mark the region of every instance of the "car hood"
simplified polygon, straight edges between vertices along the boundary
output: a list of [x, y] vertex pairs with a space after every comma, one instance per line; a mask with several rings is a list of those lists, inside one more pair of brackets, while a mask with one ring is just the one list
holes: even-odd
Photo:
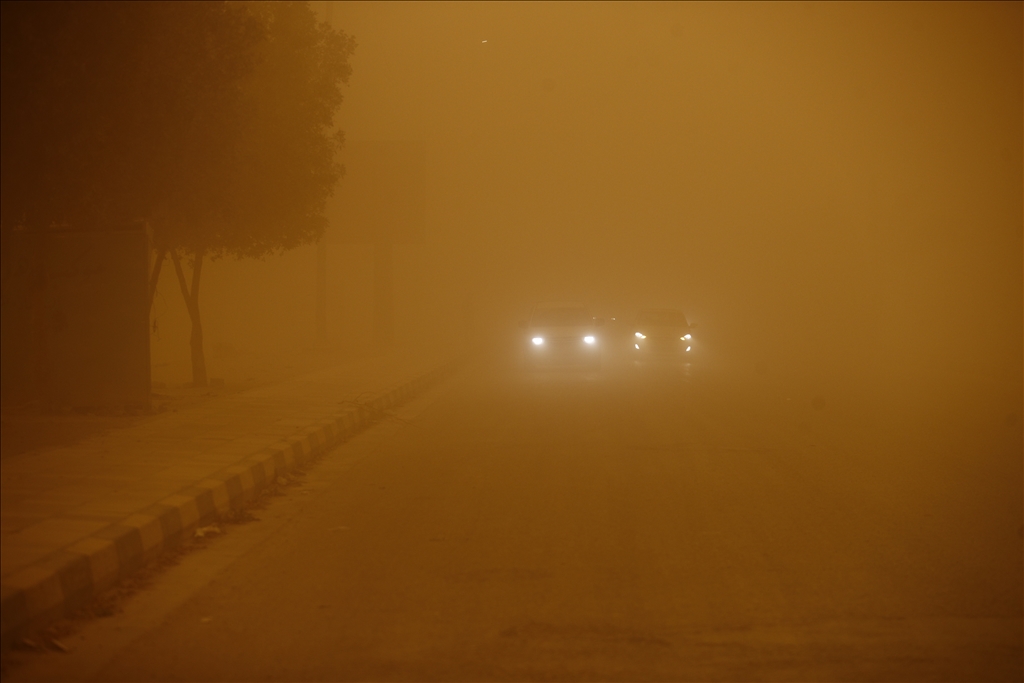
[[570, 336], [581, 336], [589, 334], [595, 334], [594, 326], [529, 326], [528, 330], [531, 334], [543, 336], [546, 335], [555, 337]]
[[647, 326], [637, 326], [636, 331], [651, 337], [681, 337], [691, 332], [687, 326]]

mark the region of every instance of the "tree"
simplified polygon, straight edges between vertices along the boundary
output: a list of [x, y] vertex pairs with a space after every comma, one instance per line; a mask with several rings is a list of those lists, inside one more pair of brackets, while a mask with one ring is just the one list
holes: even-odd
[[[267, 39], [258, 44], [255, 68], [239, 84], [245, 114], [233, 120], [235, 146], [230, 169], [217, 185], [222, 195], [203, 214], [159, 222], [155, 230], [158, 245], [170, 251], [179, 285], [192, 319], [193, 380], [204, 385], [206, 378], [198, 297], [203, 258], [225, 256], [260, 258], [320, 239], [326, 226], [325, 203], [343, 173], [336, 156], [343, 143], [343, 134], [334, 128], [334, 115], [342, 101], [340, 85], [347, 82], [351, 71], [348, 60], [355, 47], [354, 39], [317, 20], [307, 3], [251, 3], [245, 7], [265, 27]], [[191, 286], [187, 285], [178, 252], [189, 254], [193, 265]]]
[[226, 169], [233, 142], [220, 134], [244, 111], [239, 82], [254, 69], [257, 46], [267, 39], [259, 19], [225, 3], [4, 3], [2, 24], [3, 128], [2, 143], [3, 225], [39, 229], [55, 224], [82, 226], [150, 218], [161, 205], [177, 207], [178, 213], [193, 213], [217, 193], [210, 181]]
[[[307, 3], [144, 2], [140, 3], [3, 3], [2, 24], [3, 76], [2, 229], [44, 229], [54, 224], [84, 226], [143, 219], [150, 223], [157, 256], [154, 277], [169, 253], [192, 323], [193, 381], [206, 385], [199, 297], [203, 261], [210, 256], [260, 257], [317, 240], [325, 228], [324, 204], [344, 171], [335, 159], [344, 137], [333, 126], [355, 41], [317, 19]], [[191, 284], [185, 280], [182, 258], [192, 262]]]

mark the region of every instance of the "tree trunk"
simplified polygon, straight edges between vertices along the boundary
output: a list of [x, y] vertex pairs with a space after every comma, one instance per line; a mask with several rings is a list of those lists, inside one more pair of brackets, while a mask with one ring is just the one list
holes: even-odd
[[192, 327], [190, 342], [193, 380], [194, 386], [205, 387], [208, 383], [203, 344], [203, 336], [198, 297], [203, 259], [203, 250], [196, 250], [192, 274], [191, 292], [187, 284], [176, 249], [171, 251], [171, 255], [179, 285], [189, 313]]

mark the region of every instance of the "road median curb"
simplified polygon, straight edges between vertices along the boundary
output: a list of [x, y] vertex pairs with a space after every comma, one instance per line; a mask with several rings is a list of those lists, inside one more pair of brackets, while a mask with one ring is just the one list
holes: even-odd
[[374, 396], [348, 403], [337, 415], [284, 442], [266, 447], [154, 504], [78, 540], [3, 579], [0, 612], [0, 644], [5, 651], [17, 642], [86, 606], [100, 594], [192, 536], [198, 528], [220, 521], [239, 511], [279, 477], [306, 464], [387, 416], [388, 410], [410, 400], [456, 369], [460, 362], [457, 358]]

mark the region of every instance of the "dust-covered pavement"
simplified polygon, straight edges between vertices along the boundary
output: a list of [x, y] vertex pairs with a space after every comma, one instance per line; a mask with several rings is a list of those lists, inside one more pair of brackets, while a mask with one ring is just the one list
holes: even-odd
[[942, 403], [950, 410], [886, 410], [884, 397], [809, 393], [796, 387], [703, 369], [611, 367], [600, 373], [520, 373], [511, 363], [479, 363], [440, 390], [399, 409], [393, 419], [334, 451], [259, 515], [262, 521], [239, 527], [171, 569], [116, 617], [94, 622], [66, 641], [72, 653], [33, 656], [11, 673], [12, 680], [781, 680], [1018, 680], [1022, 677], [1020, 428], [997, 412], [962, 412], [958, 401]]
[[320, 369], [300, 376], [210, 398], [179, 403], [180, 410], [132, 417], [118, 428], [81, 434], [66, 443], [5, 455], [0, 472], [2, 491], [0, 567], [3, 579], [3, 652], [63, 617], [68, 616], [167, 551], [175, 549], [199, 527], [228, 518], [283, 476], [386, 415], [388, 411], [426, 388], [452, 370], [455, 364], [397, 350]]

